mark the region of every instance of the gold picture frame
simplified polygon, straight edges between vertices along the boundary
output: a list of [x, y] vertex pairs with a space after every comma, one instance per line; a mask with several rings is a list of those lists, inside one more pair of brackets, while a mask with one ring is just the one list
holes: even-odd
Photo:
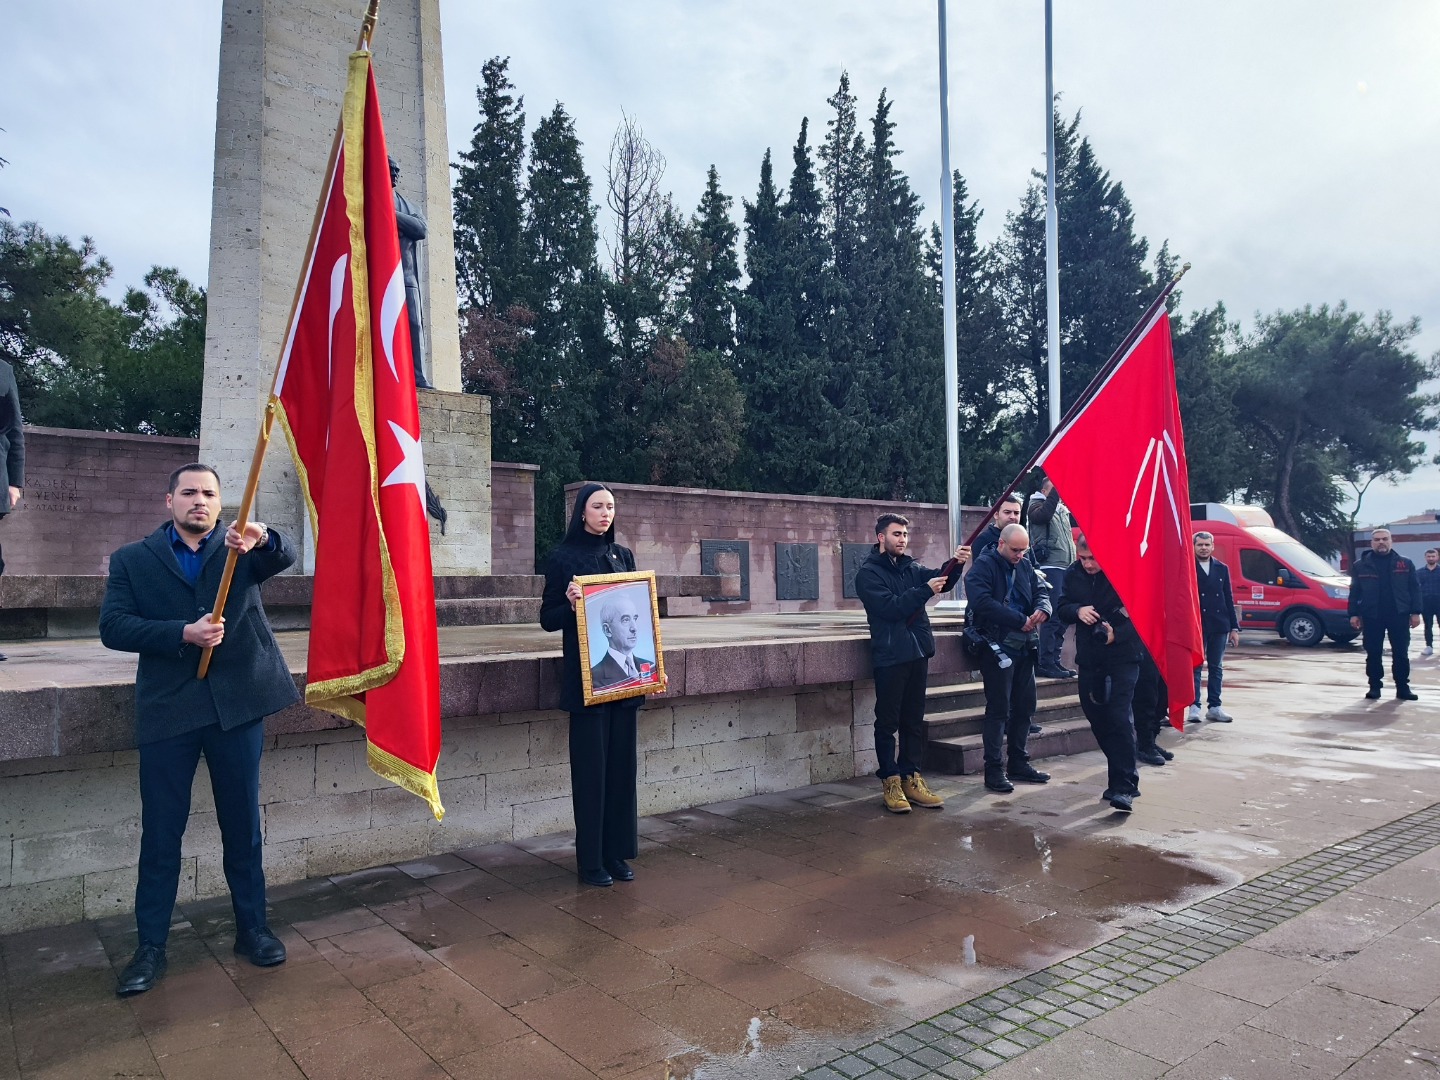
[[580, 668], [585, 704], [589, 706], [665, 691], [666, 685], [656, 582], [653, 570], [633, 572], [576, 576], [582, 595], [575, 607], [579, 642], [581, 647]]

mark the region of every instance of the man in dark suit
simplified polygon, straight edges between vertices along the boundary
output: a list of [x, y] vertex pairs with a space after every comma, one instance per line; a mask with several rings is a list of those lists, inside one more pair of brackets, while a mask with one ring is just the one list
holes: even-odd
[[1352, 568], [1348, 608], [1352, 628], [1362, 632], [1369, 686], [1366, 698], [1374, 701], [1381, 696], [1383, 677], [1383, 648], [1388, 635], [1392, 656], [1392, 675], [1398, 700], [1419, 700], [1410, 687], [1409, 643], [1411, 630], [1420, 627], [1423, 605], [1417, 571], [1413, 562], [1393, 550], [1393, 538], [1390, 529], [1378, 528], [1372, 531], [1371, 548]]
[[602, 629], [608, 643], [608, 650], [599, 663], [591, 667], [591, 690], [599, 690], [631, 680], [638, 680], [647, 674], [654, 676], [654, 660], [635, 657], [634, 653], [638, 643], [641, 615], [638, 604], [623, 590], [602, 598], [598, 608]]
[[[1214, 534], [1200, 530], [1193, 538], [1197, 569], [1197, 581], [1206, 664], [1208, 671], [1206, 720], [1228, 723], [1234, 718], [1222, 708], [1223, 658], [1227, 645], [1236, 646], [1239, 640], [1239, 622], [1234, 603], [1230, 574], [1227, 565], [1213, 557]], [[1194, 669], [1195, 696], [1186, 716], [1189, 722], [1200, 722], [1201, 666]]]
[[[100, 620], [101, 639], [107, 648], [140, 654], [135, 689], [142, 832], [135, 905], [139, 944], [116, 989], [122, 995], [147, 991], [166, 971], [166, 943], [181, 870], [181, 843], [189, 815], [193, 779], [202, 751], [206, 758], [223, 846], [223, 865], [236, 919], [235, 952], [261, 967], [284, 962], [286, 949], [267, 927], [259, 799], [259, 775], [264, 717], [298, 701], [298, 693], [260, 602], [259, 584], [295, 562], [295, 550], [289, 540], [258, 522], [248, 522], [243, 535], [232, 527], [221, 534], [218, 525], [221, 506], [218, 476], [212, 468], [196, 462], [172, 473], [166, 502], [172, 519], [144, 540], [124, 546], [112, 555]], [[210, 614], [224, 567], [226, 546], [240, 552], [221, 623], [211, 623]], [[198, 664], [206, 647], [215, 648], [206, 680], [198, 679]]]
[[[24, 463], [25, 453], [23, 425], [17, 386], [12, 367], [6, 362], [0, 360], [0, 463], [5, 474], [5, 483], [0, 486], [0, 520], [19, 506], [24, 482]], [[0, 551], [0, 575], [4, 570], [3, 551]], [[0, 662], [7, 658], [0, 652]]]

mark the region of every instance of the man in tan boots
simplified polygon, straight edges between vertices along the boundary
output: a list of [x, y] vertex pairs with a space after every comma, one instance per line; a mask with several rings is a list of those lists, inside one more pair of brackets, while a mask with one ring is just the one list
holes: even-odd
[[929, 658], [935, 654], [934, 638], [924, 606], [931, 598], [954, 587], [971, 555], [969, 547], [957, 546], [953, 559], [938, 571], [923, 567], [905, 553], [909, 543], [908, 518], [887, 512], [876, 520], [876, 547], [856, 572], [855, 587], [868, 616], [876, 690], [875, 743], [885, 808], [896, 813], [907, 813], [913, 805], [940, 809], [944, 801], [929, 790], [919, 770], [925, 744], [924, 717]]

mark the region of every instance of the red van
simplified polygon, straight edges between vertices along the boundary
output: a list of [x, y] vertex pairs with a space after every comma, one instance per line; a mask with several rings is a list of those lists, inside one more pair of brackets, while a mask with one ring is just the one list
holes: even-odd
[[1297, 540], [1275, 528], [1270, 515], [1261, 507], [1212, 503], [1191, 504], [1192, 532], [1208, 531], [1215, 536], [1215, 556], [1229, 567], [1242, 629], [1273, 629], [1295, 645], [1315, 646], [1327, 635], [1338, 643], [1350, 642], [1358, 633], [1350, 627], [1347, 609], [1351, 580]]

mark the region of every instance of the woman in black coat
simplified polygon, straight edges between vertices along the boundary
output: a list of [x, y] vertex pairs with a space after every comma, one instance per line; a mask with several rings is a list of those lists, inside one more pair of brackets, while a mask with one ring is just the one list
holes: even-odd
[[602, 484], [589, 483], [578, 491], [566, 536], [547, 557], [540, 621], [545, 631], [561, 631], [563, 647], [560, 704], [570, 715], [569, 740], [578, 873], [582, 881], [594, 886], [611, 886], [614, 880], [631, 881], [635, 874], [626, 861], [638, 852], [637, 765], [637, 719], [640, 697], [586, 707], [584, 700], [580, 664], [589, 660], [579, 641], [575, 606], [582, 595], [574, 577], [635, 570], [634, 553], [614, 541], [615, 499]]

